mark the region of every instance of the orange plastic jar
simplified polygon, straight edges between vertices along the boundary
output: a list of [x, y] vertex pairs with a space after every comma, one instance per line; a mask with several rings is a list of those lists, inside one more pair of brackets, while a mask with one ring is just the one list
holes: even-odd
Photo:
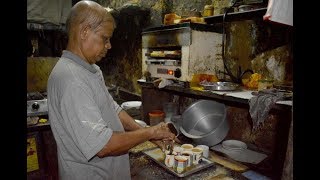
[[150, 126], [156, 125], [161, 122], [164, 122], [164, 117], [165, 113], [163, 111], [159, 110], [154, 110], [150, 112], [149, 113]]

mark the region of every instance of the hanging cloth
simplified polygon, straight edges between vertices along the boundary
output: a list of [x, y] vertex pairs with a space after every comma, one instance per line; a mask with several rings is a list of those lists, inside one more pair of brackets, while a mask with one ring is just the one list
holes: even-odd
[[268, 2], [267, 11], [265, 15], [263, 17], [264, 20], [267, 20], [283, 24], [293, 26], [293, 0], [269, 0]]

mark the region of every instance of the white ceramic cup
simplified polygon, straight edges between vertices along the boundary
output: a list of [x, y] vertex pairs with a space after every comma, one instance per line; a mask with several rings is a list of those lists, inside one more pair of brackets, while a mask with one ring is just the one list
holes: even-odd
[[192, 148], [193, 155], [194, 159], [193, 160], [193, 164], [197, 165], [197, 163], [198, 165], [203, 155], [203, 150], [201, 148], [195, 147], [196, 148]]
[[174, 146], [173, 151], [174, 154], [177, 155], [181, 155], [181, 153], [183, 150], [183, 148], [179, 146]]
[[210, 157], [209, 156], [209, 147], [206, 145], [198, 145], [195, 147], [201, 148], [203, 151], [203, 156], [206, 158]]
[[181, 155], [188, 158], [187, 167], [191, 167], [189, 166], [193, 165], [193, 161], [194, 157], [193, 156], [193, 152], [188, 150], [189, 151], [182, 151]]
[[187, 157], [181, 156], [175, 156], [174, 159], [175, 159], [175, 163], [174, 168], [176, 171], [176, 172], [181, 173], [185, 171], [187, 166], [187, 161], [188, 161]]
[[195, 147], [191, 144], [183, 144], [180, 146], [184, 149], [183, 150], [187, 151], [192, 149], [193, 148]]
[[167, 154], [165, 160], [165, 165], [168, 167], [173, 167], [173, 166], [175, 162], [174, 155], [172, 154]]

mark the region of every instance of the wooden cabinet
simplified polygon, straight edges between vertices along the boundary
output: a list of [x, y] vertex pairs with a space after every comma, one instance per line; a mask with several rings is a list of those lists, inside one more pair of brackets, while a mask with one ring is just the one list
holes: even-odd
[[57, 153], [57, 149], [55, 141], [49, 125], [45, 125], [41, 126], [36, 126], [28, 129], [27, 144], [27, 180], [39, 179], [58, 180], [58, 172]]

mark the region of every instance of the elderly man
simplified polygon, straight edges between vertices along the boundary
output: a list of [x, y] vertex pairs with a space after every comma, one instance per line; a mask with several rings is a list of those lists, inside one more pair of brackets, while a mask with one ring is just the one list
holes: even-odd
[[112, 36], [115, 26], [115, 22], [111, 14], [103, 7], [92, 1], [80, 1], [73, 6], [67, 20], [68, 44], [62, 55], [49, 76], [47, 88], [48, 98], [49, 118], [52, 131], [57, 144], [57, 148], [59, 171], [59, 175], [62, 180], [101, 179], [130, 179], [130, 168], [128, 150], [136, 145], [148, 140], [174, 139], [175, 135], [171, 133], [166, 124], [162, 123], [155, 126], [144, 128], [134, 121], [113, 99], [107, 90], [101, 70], [95, 63], [101, 60], [106, 54], [111, 47], [110, 39]]

